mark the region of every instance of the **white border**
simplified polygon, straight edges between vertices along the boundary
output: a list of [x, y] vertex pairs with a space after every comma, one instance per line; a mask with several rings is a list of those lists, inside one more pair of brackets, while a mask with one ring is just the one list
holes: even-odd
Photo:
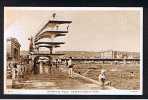
[[90, 11], [122, 11], [120, 10], [125, 11], [137, 11], [135, 10], [139, 11], [139, 10], [143, 8], [141, 7], [123, 7], [125, 8], [121, 7], [5, 7], [5, 9], [12, 10], [29, 10], [33, 11], [31, 10], [43, 11], [41, 10], [46, 11], [54, 10], [58, 11], [56, 10], [60, 11], [64, 11], [62, 10], [67, 11], [87, 11], [85, 10]]
[[143, 93], [143, 8], [139, 8], [140, 10], [140, 86], [141, 96]]
[[68, 11], [87, 11], [85, 10], [90, 11], [139, 11], [140, 13], [140, 89], [138, 90], [33, 90], [25, 89], [27, 90], [21, 89], [6, 89], [6, 83], [5, 85], [6, 79], [6, 38], [4, 33], [4, 94], [11, 94], [9, 95], [15, 94], [26, 95], [24, 94], [37, 95], [70, 95], [142, 95], [143, 93], [143, 8], [141, 7], [108, 7], [4, 7], [4, 12], [6, 9], [13, 10], [50, 10], [63, 11], [61, 10]]

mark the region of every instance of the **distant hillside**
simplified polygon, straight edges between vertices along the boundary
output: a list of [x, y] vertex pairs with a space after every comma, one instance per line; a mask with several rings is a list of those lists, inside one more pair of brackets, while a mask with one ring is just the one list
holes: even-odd
[[95, 52], [87, 51], [63, 51], [59, 52], [56, 53], [64, 53], [66, 57], [67, 56], [71, 56], [76, 57], [85, 56], [89, 57], [94, 56], [98, 56], [99, 54], [99, 52]]
[[[95, 56], [99, 55], [99, 52], [83, 51], [59, 51], [55, 53], [64, 53], [66, 55], [63, 55], [68, 57], [71, 56], [76, 57], [85, 56], [92, 57], [90, 56]], [[21, 51], [20, 54], [23, 55], [27, 55], [28, 53], [28, 51]], [[47, 51], [46, 52], [47, 54]], [[49, 52], [49, 51], [48, 50], [48, 52]], [[44, 53], [45, 53], [45, 52], [44, 51]]]

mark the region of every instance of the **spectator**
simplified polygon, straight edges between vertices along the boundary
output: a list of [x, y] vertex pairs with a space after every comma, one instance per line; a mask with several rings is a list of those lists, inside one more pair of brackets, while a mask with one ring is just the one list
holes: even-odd
[[56, 68], [59, 72], [59, 60], [57, 59], [56, 58], [55, 63]]
[[70, 57], [68, 61], [68, 66], [69, 70], [68, 68], [69, 76], [69, 77], [73, 78], [73, 66], [72, 61], [72, 57]]
[[17, 74], [17, 63], [15, 63], [13, 64], [12, 73], [12, 80], [16, 80]]
[[54, 20], [56, 16], [56, 13], [53, 13], [52, 16]]
[[58, 24], [56, 27], [56, 30], [60, 29], [59, 28]]
[[67, 32], [69, 28], [69, 24], [67, 27]]
[[130, 72], [130, 77], [131, 79], [134, 78], [135, 74], [134, 76], [134, 72]]

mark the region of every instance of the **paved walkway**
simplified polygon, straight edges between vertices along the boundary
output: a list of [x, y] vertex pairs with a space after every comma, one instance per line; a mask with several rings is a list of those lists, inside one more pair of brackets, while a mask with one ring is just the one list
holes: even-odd
[[[74, 78], [69, 78], [67, 71], [67, 69], [66, 68], [62, 68], [59, 70], [52, 70], [52, 73], [47, 73], [35, 75], [31, 75], [29, 78], [29, 80], [18, 83], [16, 84], [20, 85], [19, 88], [24, 89], [51, 89], [49, 90], [54, 89], [54, 90], [56, 89], [73, 90], [99, 90], [103, 88], [96, 82], [96, 81], [85, 77], [78, 74], [74, 73]], [[113, 88], [105, 87], [105, 89], [115, 89]]]

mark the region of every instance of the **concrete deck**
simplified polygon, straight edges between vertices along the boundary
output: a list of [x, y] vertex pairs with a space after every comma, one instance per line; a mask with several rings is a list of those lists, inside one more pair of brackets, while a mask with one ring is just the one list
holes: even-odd
[[[106, 90], [110, 90], [115, 89], [115, 88], [107, 86], [104, 87], [106, 88], [103, 88], [101, 87], [99, 82], [95, 80], [88, 78], [76, 73], [74, 73], [73, 78], [71, 78], [68, 76], [68, 72], [67, 68], [66, 68], [63, 67], [58, 70], [56, 69], [52, 69], [51, 73], [46, 71], [46, 73], [35, 75], [31, 75], [27, 81], [17, 82], [17, 84], [20, 90], [21, 89], [48, 89], [52, 90], [50, 89], [58, 90], [56, 89], [71, 90], [102, 90], [100, 89]], [[9, 86], [6, 87], [11, 87], [9, 83]]]

